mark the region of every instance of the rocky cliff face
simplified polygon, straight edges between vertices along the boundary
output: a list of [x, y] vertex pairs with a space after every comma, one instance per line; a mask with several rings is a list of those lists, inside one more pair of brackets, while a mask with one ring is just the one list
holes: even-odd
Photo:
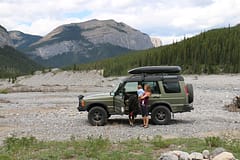
[[[125, 51], [134, 50], [140, 50], [147, 49], [153, 47], [153, 45], [149, 36], [123, 23], [118, 23], [113, 20], [107, 20], [103, 21], [97, 20], [91, 20], [86, 22], [63, 25], [55, 29], [47, 35], [35, 43], [31, 45], [29, 54], [35, 56], [41, 57], [41, 58], [46, 60], [55, 56], [70, 54], [74, 55], [81, 55], [90, 60], [91, 60], [92, 56], [98, 56], [101, 60], [102, 50], [104, 50], [104, 52], [108, 52], [108, 56], [111, 57], [111, 53], [114, 52], [113, 55], [117, 55], [117, 50], [113, 51], [115, 46], [122, 51], [118, 53], [120, 54], [125, 48]], [[103, 47], [101, 47], [108, 44], [108, 51]], [[99, 54], [92, 54], [94, 52]], [[97, 49], [101, 48], [101, 51]], [[96, 59], [96, 57], [93, 58]]]
[[9, 35], [6, 29], [0, 25], [0, 47], [4, 47], [5, 45], [8, 46], [13, 46], [13, 44], [10, 37], [9, 36]]
[[107, 43], [109, 43], [113, 45], [119, 46], [133, 50], [140, 50], [147, 49], [153, 47], [149, 36], [135, 29], [134, 29], [127, 25], [123, 23], [118, 23], [113, 20], [108, 20], [102, 21], [96, 20], [92, 20], [83, 23], [75, 24], [78, 26], [83, 30], [82, 35], [88, 40], [94, 44]]
[[158, 47], [162, 46], [162, 42], [160, 38], [156, 37], [150, 37], [151, 39], [151, 41], [154, 47]]
[[42, 38], [41, 36], [32, 35], [23, 33], [19, 31], [9, 31], [9, 35], [13, 43], [14, 47], [20, 50], [27, 48], [32, 44], [36, 42]]

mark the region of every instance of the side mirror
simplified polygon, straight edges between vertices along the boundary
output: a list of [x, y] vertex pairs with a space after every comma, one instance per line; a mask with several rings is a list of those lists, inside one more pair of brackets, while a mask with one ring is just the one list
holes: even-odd
[[110, 96], [115, 96], [115, 92], [110, 92]]

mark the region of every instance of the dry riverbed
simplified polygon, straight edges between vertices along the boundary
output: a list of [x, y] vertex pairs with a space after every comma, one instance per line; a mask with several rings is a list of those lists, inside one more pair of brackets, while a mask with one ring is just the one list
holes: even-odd
[[229, 104], [234, 96], [240, 95], [240, 75], [185, 75], [185, 82], [193, 84], [195, 97], [194, 102], [194, 111], [186, 113], [175, 114], [173, 119], [170, 125], [162, 126], [152, 125], [147, 129], [140, 127], [142, 117], [138, 116], [137, 125], [133, 128], [128, 125], [128, 116], [112, 116], [106, 126], [98, 127], [90, 125], [87, 120], [87, 113], [79, 113], [77, 110], [78, 101], [77, 96], [80, 94], [90, 94], [98, 92], [110, 92], [118, 83], [123, 77], [119, 77], [103, 78], [97, 71], [85, 72], [64, 72], [56, 70], [49, 73], [42, 74], [38, 73], [32, 76], [19, 77], [15, 84], [8, 83], [8, 80], [0, 80], [0, 90], [6, 89], [11, 92], [7, 94], [0, 94], [0, 144], [7, 137], [12, 135], [21, 136], [33, 136], [39, 139], [46, 140], [65, 140], [69, 139], [73, 136], [77, 138], [85, 138], [89, 136], [97, 137], [102, 136], [110, 139], [116, 141], [139, 137], [144, 139], [151, 138], [156, 135], [161, 135], [164, 137], [203, 137], [215, 135], [222, 136], [228, 136], [239, 137], [240, 133], [240, 113], [236, 112], [228, 112], [224, 107], [225, 104]]

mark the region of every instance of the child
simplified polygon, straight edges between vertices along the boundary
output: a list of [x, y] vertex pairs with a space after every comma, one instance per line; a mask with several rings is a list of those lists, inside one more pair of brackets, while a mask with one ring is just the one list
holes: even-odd
[[145, 92], [140, 84], [139, 86], [138, 84], [138, 90], [137, 91], [139, 102], [139, 103], [141, 106], [143, 102], [144, 103], [143, 99], [142, 101], [141, 98], [144, 94]]
[[141, 85], [138, 85], [138, 89], [137, 92], [139, 99], [142, 95], [143, 97], [144, 91]]

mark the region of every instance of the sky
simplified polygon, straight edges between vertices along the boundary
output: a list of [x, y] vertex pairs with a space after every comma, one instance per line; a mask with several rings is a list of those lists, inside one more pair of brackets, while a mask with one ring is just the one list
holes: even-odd
[[233, 26], [240, 23], [240, 0], [0, 0], [0, 25], [4, 26], [7, 30], [18, 30], [26, 33], [44, 36], [58, 26], [63, 24], [83, 22], [88, 20], [95, 19], [104, 20], [109, 19], [113, 19], [118, 22], [122, 22], [151, 36], [158, 37], [163, 41], [163, 44], [169, 44], [175, 41], [182, 40], [184, 36], [189, 37], [214, 28]]

